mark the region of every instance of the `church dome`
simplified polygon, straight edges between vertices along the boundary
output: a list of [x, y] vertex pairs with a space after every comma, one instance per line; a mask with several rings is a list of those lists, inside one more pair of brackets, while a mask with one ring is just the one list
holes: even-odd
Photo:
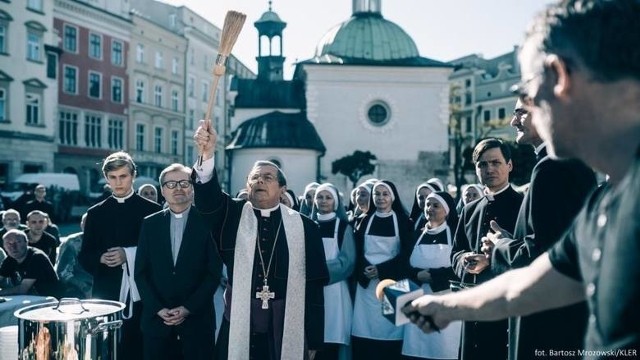
[[385, 19], [379, 12], [354, 12], [351, 18], [328, 31], [323, 37], [316, 48], [315, 58], [325, 57], [329, 58], [356, 59], [371, 62], [387, 62], [420, 57], [416, 44], [410, 36], [398, 25]]

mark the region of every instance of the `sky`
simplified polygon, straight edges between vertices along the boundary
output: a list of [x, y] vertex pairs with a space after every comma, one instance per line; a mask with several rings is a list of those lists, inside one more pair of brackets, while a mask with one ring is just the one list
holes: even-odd
[[[471, 54], [480, 54], [488, 59], [508, 52], [522, 42], [526, 28], [533, 16], [547, 5], [551, 0], [382, 0], [382, 16], [403, 28], [415, 41], [421, 56], [443, 61], [447, 61]], [[283, 54], [286, 58], [285, 65], [285, 79], [290, 79], [293, 71], [293, 63], [313, 57], [316, 45], [327, 31], [348, 19], [352, 12], [352, 0], [272, 0], [272, 8], [287, 25], [283, 33]], [[246, 23], [232, 51], [244, 64], [255, 72], [257, 68], [258, 40], [257, 30], [253, 24], [268, 8], [268, 0], [161, 0], [169, 4], [187, 6], [217, 26], [222, 29], [225, 15], [228, 10], [235, 10], [247, 14]]]

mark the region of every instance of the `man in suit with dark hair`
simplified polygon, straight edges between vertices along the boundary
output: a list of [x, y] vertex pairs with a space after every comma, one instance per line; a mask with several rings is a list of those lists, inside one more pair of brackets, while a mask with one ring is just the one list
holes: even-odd
[[141, 323], [144, 341], [144, 358], [149, 360], [164, 359], [211, 359], [214, 345], [215, 327], [215, 311], [212, 299], [219, 282], [221, 274], [222, 262], [215, 249], [215, 244], [208, 228], [199, 214], [192, 206], [193, 198], [193, 188], [190, 177], [191, 169], [181, 164], [171, 164], [160, 173], [161, 192], [169, 207], [147, 217], [143, 222], [136, 256], [135, 277], [143, 304], [143, 310]]
[[[516, 141], [520, 144], [528, 144], [534, 147], [538, 161], [532, 172], [530, 185], [521, 206], [513, 235], [495, 222], [491, 223], [492, 231], [487, 234], [488, 241], [486, 251], [490, 251], [494, 244], [491, 266], [494, 273], [500, 274], [509, 270], [526, 266], [555, 243], [569, 226], [582, 207], [589, 194], [596, 186], [595, 173], [579, 160], [554, 160], [547, 156], [546, 144], [539, 136], [531, 120], [531, 115], [524, 107], [522, 102], [518, 99], [510, 125], [517, 129]], [[586, 301], [575, 305], [528, 316], [509, 319], [509, 359], [535, 359], [535, 349], [559, 349], [576, 351], [583, 348], [584, 329], [587, 321], [587, 312]]]

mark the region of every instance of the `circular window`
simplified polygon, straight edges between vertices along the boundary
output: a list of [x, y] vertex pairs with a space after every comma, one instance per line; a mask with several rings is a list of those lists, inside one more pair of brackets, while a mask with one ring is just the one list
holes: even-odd
[[369, 120], [373, 125], [380, 126], [385, 125], [389, 121], [390, 117], [390, 112], [386, 104], [379, 103], [375, 103], [368, 108], [367, 115]]

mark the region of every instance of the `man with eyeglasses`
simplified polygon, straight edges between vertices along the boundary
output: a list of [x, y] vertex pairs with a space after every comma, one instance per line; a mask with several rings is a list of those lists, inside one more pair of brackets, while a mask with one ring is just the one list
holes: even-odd
[[[494, 138], [490, 138], [481, 141], [475, 146], [472, 157], [480, 183], [486, 188], [484, 197], [465, 206], [462, 211], [454, 239], [452, 253], [452, 266], [457, 275], [465, 283], [479, 284], [487, 281], [496, 275], [491, 268], [491, 252], [483, 248], [482, 236], [490, 230], [490, 221], [496, 221], [513, 233], [517, 214], [524, 196], [513, 189], [509, 181], [509, 174], [512, 169], [511, 153], [508, 145], [501, 140]], [[466, 360], [473, 359], [505, 359], [507, 355], [507, 321], [489, 322], [479, 322], [472, 321], [463, 323], [462, 332], [460, 359]]]
[[213, 297], [221, 277], [222, 261], [217, 253], [208, 225], [193, 206], [193, 189], [190, 177], [192, 169], [183, 165], [174, 163], [165, 168], [160, 175], [161, 192], [168, 207], [145, 218], [142, 224], [135, 264], [135, 279], [142, 299], [143, 307], [141, 324], [144, 338], [144, 358], [149, 360], [198, 359], [212, 359], [215, 335], [215, 314]]
[[101, 299], [121, 301], [127, 304], [123, 315], [125, 319], [118, 348], [118, 358], [138, 360], [142, 358], [142, 335], [140, 329], [140, 315], [142, 307], [134, 280], [134, 263], [141, 224], [145, 217], [162, 209], [159, 205], [140, 196], [133, 189], [133, 182], [137, 173], [135, 163], [129, 154], [123, 151], [110, 154], [103, 162], [102, 171], [105, 179], [112, 189], [112, 195], [104, 200], [91, 207], [87, 212], [83, 241], [78, 259], [83, 268], [93, 276], [92, 297]]
[[203, 161], [195, 167], [195, 204], [210, 223], [210, 228], [228, 272], [228, 281], [224, 316], [216, 345], [216, 359], [304, 359], [313, 358], [315, 349], [322, 347], [324, 336], [324, 310], [323, 289], [328, 281], [328, 275], [322, 242], [317, 224], [299, 213], [280, 204], [280, 197], [286, 189], [286, 179], [283, 172], [276, 164], [266, 161], [256, 161], [247, 178], [248, 202], [232, 198], [221, 190], [214, 167], [214, 153], [217, 136], [209, 120], [202, 120], [193, 137]]
[[590, 359], [637, 358], [640, 352], [640, 230], [640, 92], [640, 0], [568, 0], [552, 5], [537, 17], [531, 27], [520, 53], [520, 60], [523, 80], [537, 73], [544, 74], [517, 90], [542, 139], [546, 140], [550, 156], [577, 158], [609, 176], [609, 182], [592, 193], [570, 228], [555, 245], [536, 259], [527, 267], [510, 271], [485, 284], [464, 292], [439, 297], [423, 296], [404, 309], [418, 326], [427, 332], [446, 326], [451, 320], [495, 320], [510, 316], [526, 315], [587, 300], [589, 311], [584, 348], [577, 351], [561, 349], [536, 349], [539, 358], [583, 358]]
[[[542, 140], [532, 122], [532, 117], [521, 100], [518, 99], [510, 125], [517, 131], [516, 143], [534, 146], [538, 162], [533, 169], [530, 184], [519, 211], [513, 235], [501, 227], [499, 223], [491, 221], [491, 231], [486, 234], [489, 240], [486, 252], [495, 244], [491, 259], [491, 269], [497, 275], [512, 269], [527, 266], [537, 257], [552, 246], [567, 229], [584, 204], [586, 199], [596, 186], [595, 173], [582, 162], [578, 160], [561, 160], [553, 159], [548, 156], [546, 143]], [[586, 301], [577, 304], [528, 316], [509, 319], [509, 360], [523, 360], [539, 358], [535, 353], [536, 349], [563, 349], [576, 351], [583, 348], [583, 339], [587, 318]]]

